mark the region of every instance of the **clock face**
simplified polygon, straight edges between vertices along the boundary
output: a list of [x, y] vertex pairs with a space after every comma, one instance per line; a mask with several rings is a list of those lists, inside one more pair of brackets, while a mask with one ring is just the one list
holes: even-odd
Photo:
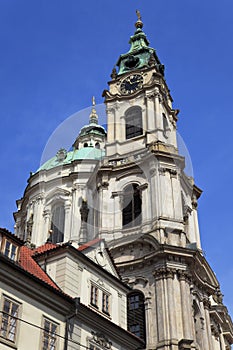
[[120, 86], [120, 89], [123, 94], [130, 94], [136, 91], [141, 88], [142, 88], [143, 81], [143, 77], [142, 76], [138, 74], [134, 74], [129, 76], [123, 80]]

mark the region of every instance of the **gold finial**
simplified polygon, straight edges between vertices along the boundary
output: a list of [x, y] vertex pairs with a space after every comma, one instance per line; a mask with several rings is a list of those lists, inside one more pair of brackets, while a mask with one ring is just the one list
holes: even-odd
[[136, 10], [136, 14], [137, 16], [139, 21], [141, 21], [141, 15], [139, 10]]
[[92, 100], [92, 106], [95, 106], [96, 104], [95, 97], [93, 95]]
[[143, 26], [143, 24], [140, 12], [139, 10], [136, 10], [136, 14], [138, 18], [137, 23], [136, 21], [135, 26], [138, 30], [139, 27], [141, 29]]

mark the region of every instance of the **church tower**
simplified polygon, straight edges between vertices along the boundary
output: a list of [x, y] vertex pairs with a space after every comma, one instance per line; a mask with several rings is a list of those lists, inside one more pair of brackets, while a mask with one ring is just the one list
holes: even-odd
[[223, 304], [219, 284], [204, 256], [201, 247], [197, 213], [197, 201], [202, 192], [194, 183], [193, 179], [185, 174], [185, 159], [178, 152], [176, 129], [178, 110], [172, 108], [172, 98], [164, 77], [164, 69], [154, 49], [150, 47], [143, 28], [140, 12], [137, 13], [136, 31], [130, 39], [130, 50], [120, 56], [112, 72], [108, 90], [104, 90], [108, 126], [106, 148], [106, 155], [94, 178], [88, 184], [97, 188], [94, 200], [99, 210], [98, 232], [101, 237], [106, 239], [114, 259], [123, 278], [134, 290], [129, 296], [128, 306], [129, 310], [128, 323], [129, 330], [146, 340], [147, 348], [152, 350], [182, 350], [186, 349], [213, 350], [229, 349], [233, 339], [232, 323], [226, 308]]
[[177, 130], [178, 110], [173, 108], [171, 95], [164, 76], [164, 68], [159, 59], [155, 49], [151, 48], [144, 32], [140, 14], [137, 10], [136, 32], [130, 37], [130, 50], [120, 56], [112, 71], [109, 89], [104, 91], [107, 119], [107, 132], [98, 122], [94, 98], [88, 125], [83, 126], [70, 151], [60, 149], [55, 156], [40, 167], [29, 179], [23, 198], [17, 201], [18, 209], [14, 215], [16, 223], [16, 235], [27, 242], [28, 246], [39, 246], [47, 241], [59, 244], [65, 242], [75, 245], [82, 244], [97, 237], [105, 239], [123, 280], [133, 288], [128, 297], [128, 330], [145, 340], [146, 350], [230, 350], [233, 342], [233, 327], [231, 319], [223, 302], [218, 280], [205, 258], [201, 246], [197, 212], [197, 202], [202, 192], [195, 184], [193, 178], [185, 174], [185, 158], [179, 154], [177, 140]]

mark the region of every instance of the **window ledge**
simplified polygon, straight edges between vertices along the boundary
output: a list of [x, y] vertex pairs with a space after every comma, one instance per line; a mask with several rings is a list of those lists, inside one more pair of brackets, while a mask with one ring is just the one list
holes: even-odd
[[125, 234], [125, 232], [131, 232], [131, 230], [134, 234], [136, 229], [136, 231], [140, 231], [141, 229], [141, 224], [138, 224], [140, 225], [129, 227], [124, 227], [123, 225], [122, 230]]
[[0, 343], [7, 345], [7, 346], [12, 348], [13, 349], [17, 349], [17, 348], [16, 344], [15, 344], [8, 340], [4, 338], [0, 337]]
[[110, 314], [99, 310], [99, 308], [91, 304], [89, 304], [89, 306], [92, 310], [96, 312], [100, 315], [104, 317], [105, 317], [110, 320], [112, 319]]

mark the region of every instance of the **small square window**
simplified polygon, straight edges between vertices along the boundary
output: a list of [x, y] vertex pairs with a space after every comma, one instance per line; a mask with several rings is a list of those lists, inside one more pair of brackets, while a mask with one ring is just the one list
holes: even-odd
[[3, 251], [4, 256], [5, 256], [12, 260], [16, 261], [17, 255], [18, 246], [14, 244], [10, 241], [9, 240], [5, 240], [5, 243]]

